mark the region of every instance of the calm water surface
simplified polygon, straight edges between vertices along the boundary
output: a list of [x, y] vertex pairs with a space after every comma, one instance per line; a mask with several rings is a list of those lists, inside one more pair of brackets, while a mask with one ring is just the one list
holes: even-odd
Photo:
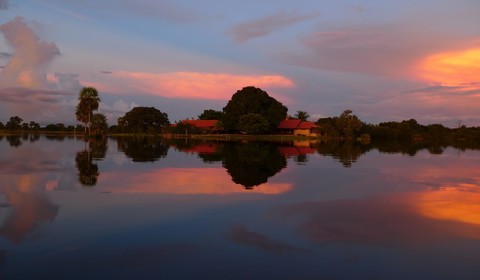
[[385, 149], [329, 143], [294, 143], [272, 144], [256, 142], [244, 143], [169, 141], [157, 139], [112, 139], [87, 143], [79, 139], [35, 137], [0, 138], [0, 279], [480, 279], [480, 153], [477, 149], [464, 151], [442, 147], [385, 153]]

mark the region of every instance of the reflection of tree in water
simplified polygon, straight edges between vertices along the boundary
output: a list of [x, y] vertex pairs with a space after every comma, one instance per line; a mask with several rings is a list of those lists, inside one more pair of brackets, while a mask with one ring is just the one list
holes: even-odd
[[206, 163], [222, 162], [223, 158], [224, 158], [223, 153], [223, 142], [213, 141], [204, 141], [188, 139], [188, 141], [185, 139], [181, 140], [170, 140], [168, 144], [183, 152], [190, 153], [194, 153]]
[[6, 251], [4, 250], [0, 250], [0, 265], [1, 265], [5, 262], [6, 256]]
[[233, 182], [243, 185], [246, 189], [252, 189], [253, 187], [267, 182], [268, 178], [273, 176], [288, 165], [285, 157], [281, 154], [276, 146], [270, 143], [256, 142], [243, 143], [231, 142], [226, 142], [223, 151], [223, 165], [232, 178]]
[[95, 138], [90, 140], [89, 142], [89, 146], [91, 154], [93, 160], [100, 160], [105, 159], [108, 146], [107, 143], [108, 139], [104, 137], [102, 138]]
[[97, 183], [97, 179], [99, 175], [98, 168], [97, 164], [92, 161], [91, 152], [87, 151], [82, 151], [77, 153], [75, 160], [78, 171], [78, 178], [80, 183], [85, 186], [93, 186]]
[[298, 163], [297, 164], [301, 165], [305, 165], [308, 161], [308, 157], [307, 154], [301, 154], [299, 155], [298, 155], [294, 157], [294, 161]]
[[316, 148], [318, 153], [322, 155], [331, 156], [336, 159], [345, 167], [351, 167], [354, 162], [356, 162], [359, 157], [364, 154], [370, 149], [366, 146], [356, 142], [346, 141], [328, 141], [317, 144]]
[[30, 134], [29, 137], [29, 141], [32, 143], [37, 141], [40, 140], [40, 135], [38, 134]]
[[249, 142], [245, 143], [235, 142], [203, 142], [193, 141], [185, 142], [173, 141], [171, 144], [183, 152], [194, 152], [206, 163], [222, 162], [223, 167], [226, 168], [234, 183], [243, 185], [247, 189], [252, 189], [253, 187], [267, 182], [269, 178], [273, 176], [287, 166], [287, 161], [285, 156], [280, 153], [277, 145], [266, 142]]
[[8, 135], [10, 136], [6, 136], [6, 138], [9, 143], [11, 147], [18, 147], [22, 145], [21, 137], [17, 135]]
[[108, 145], [107, 144], [107, 138], [100, 138], [96, 139], [91, 139], [86, 143], [88, 147], [83, 151], [78, 152], [75, 159], [78, 172], [78, 178], [80, 183], [85, 186], [92, 186], [96, 185], [99, 174], [98, 165], [92, 161], [97, 160], [101, 160], [105, 158]]
[[121, 137], [117, 138], [117, 142], [118, 150], [123, 152], [127, 157], [131, 158], [133, 162], [153, 162], [157, 160], [166, 156], [168, 152], [169, 147], [163, 139], [156, 137]]

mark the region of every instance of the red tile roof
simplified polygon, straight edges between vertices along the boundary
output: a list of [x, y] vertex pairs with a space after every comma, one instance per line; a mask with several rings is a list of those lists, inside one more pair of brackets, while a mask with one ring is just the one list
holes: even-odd
[[319, 127], [319, 126], [311, 122], [299, 120], [297, 119], [287, 119], [289, 120], [285, 120], [281, 121], [277, 128], [280, 129], [308, 129], [315, 128]]
[[277, 128], [282, 129], [294, 129], [298, 127], [298, 125], [303, 121], [296, 119], [290, 119], [286, 120], [282, 120], [278, 126]]
[[306, 122], [301, 122], [298, 126], [297, 128], [301, 129], [305, 129], [318, 128], [319, 126], [311, 122], [310, 122], [304, 121]]
[[218, 120], [183, 120], [182, 123], [189, 124], [199, 128], [215, 128], [218, 122]]

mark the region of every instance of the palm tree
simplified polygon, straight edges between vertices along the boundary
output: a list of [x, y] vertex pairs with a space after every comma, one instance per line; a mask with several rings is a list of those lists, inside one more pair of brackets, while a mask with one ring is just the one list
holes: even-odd
[[85, 129], [85, 134], [87, 125], [88, 127], [88, 131], [90, 135], [90, 127], [93, 111], [97, 110], [99, 106], [100, 99], [98, 95], [98, 91], [92, 87], [84, 87], [80, 92], [79, 99], [78, 97], [79, 102], [76, 108], [76, 116], [77, 120], [85, 124], [86, 124]]

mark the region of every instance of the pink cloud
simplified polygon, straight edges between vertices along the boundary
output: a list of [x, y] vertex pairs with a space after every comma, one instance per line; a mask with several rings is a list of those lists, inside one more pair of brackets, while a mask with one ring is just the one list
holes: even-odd
[[272, 33], [287, 26], [306, 20], [311, 19], [317, 16], [313, 14], [309, 15], [298, 15], [291, 13], [282, 12], [272, 15], [268, 16], [258, 19], [242, 23], [235, 26], [229, 31], [230, 34], [236, 42], [242, 43], [247, 41], [253, 38], [267, 36]]
[[106, 78], [110, 80], [110, 85], [95, 83], [84, 83], [93, 85], [103, 91], [107, 91], [120, 94], [135, 93], [140, 93], [161, 96], [171, 98], [205, 99], [222, 100], [229, 100], [234, 92], [246, 86], [251, 85], [267, 89], [284, 88], [290, 88], [295, 86], [294, 82], [285, 76], [277, 75], [240, 75], [225, 73], [177, 72], [169, 73], [153, 73], [137, 72], [119, 71], [113, 73]]
[[55, 44], [41, 41], [32, 30], [24, 21], [22, 17], [16, 17], [15, 19], [0, 26], [0, 31], [3, 33], [7, 43], [14, 51], [7, 64], [1, 73], [0, 80], [1, 87], [8, 87], [19, 86], [31, 88], [46, 88], [48, 84], [45, 71], [51, 61], [61, 53]]
[[427, 25], [415, 21], [407, 23], [399, 24], [369, 25], [356, 27], [324, 29], [306, 35], [300, 38], [299, 42], [307, 51], [293, 53], [289, 52], [283, 53], [280, 59], [288, 63], [321, 70], [375, 75], [379, 76], [412, 79], [417, 78], [415, 70], [418, 62], [430, 54], [446, 49], [460, 48], [472, 45], [472, 37], [466, 37], [459, 34], [444, 34], [439, 31], [431, 31]]

